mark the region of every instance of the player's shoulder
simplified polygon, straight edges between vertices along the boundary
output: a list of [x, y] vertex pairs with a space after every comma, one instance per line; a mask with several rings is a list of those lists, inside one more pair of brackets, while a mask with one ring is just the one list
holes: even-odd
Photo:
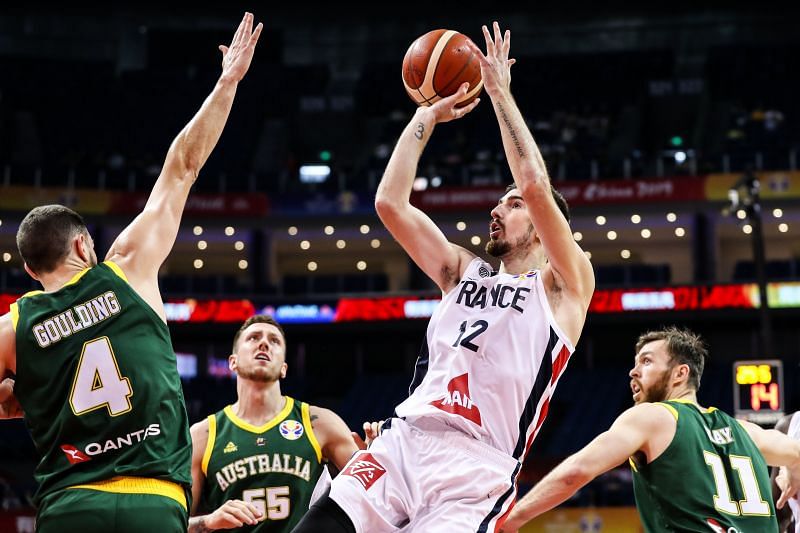
[[677, 409], [671, 404], [667, 402], [642, 402], [631, 407], [621, 414], [620, 418], [624, 417], [626, 421], [634, 422], [645, 427], [658, 427], [668, 420], [677, 421], [680, 415]]
[[209, 430], [210, 426], [209, 417], [206, 417], [190, 426], [190, 433], [193, 440], [197, 437], [208, 439]]

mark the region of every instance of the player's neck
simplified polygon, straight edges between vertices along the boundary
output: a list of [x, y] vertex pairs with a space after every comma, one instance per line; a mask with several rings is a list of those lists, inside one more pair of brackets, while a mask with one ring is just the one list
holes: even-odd
[[237, 383], [237, 401], [232, 407], [234, 413], [243, 420], [254, 425], [261, 425], [272, 419], [285, 407], [286, 399], [281, 393], [279, 381], [263, 383], [239, 379]]
[[41, 284], [45, 292], [55, 292], [71, 281], [77, 274], [90, 267], [90, 265], [70, 255], [62, 264], [53, 271], [46, 274], [41, 274], [37, 275], [38, 280]]
[[668, 400], [678, 400], [687, 401], [699, 406], [697, 399], [696, 391], [688, 388], [683, 387], [671, 391], [667, 399]]
[[500, 273], [506, 273], [514, 275], [526, 273], [531, 270], [541, 269], [546, 264], [546, 260], [543, 250], [541, 246], [537, 246], [524, 253], [516, 253], [513, 251], [501, 258]]

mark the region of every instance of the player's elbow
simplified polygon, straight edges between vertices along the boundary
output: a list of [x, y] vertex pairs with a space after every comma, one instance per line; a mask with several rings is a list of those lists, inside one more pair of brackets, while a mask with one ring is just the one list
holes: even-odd
[[375, 207], [376, 211], [381, 218], [382, 219], [395, 216], [401, 211], [402, 207], [401, 203], [385, 194], [383, 194], [379, 191], [376, 195], [375, 200]]
[[593, 476], [593, 472], [588, 465], [578, 460], [570, 460], [564, 467], [562, 478], [564, 485], [574, 490], [578, 490], [592, 480]]

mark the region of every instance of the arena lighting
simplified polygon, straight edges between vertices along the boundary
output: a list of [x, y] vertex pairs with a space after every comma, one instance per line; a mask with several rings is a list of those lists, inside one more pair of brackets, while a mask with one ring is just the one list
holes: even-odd
[[617, 232], [613, 230], [611, 230], [607, 232], [607, 238], [610, 240], [616, 240], [618, 235], [617, 236]]
[[[778, 225], [778, 228], [779, 232], [784, 233], [788, 232], [789, 226], [788, 228], [788, 224], [784, 223], [782, 223]], [[8, 254], [4, 254], [4, 261], [5, 259], [5, 255], [9, 255]]]
[[773, 209], [773, 216], [776, 218], [780, 218], [783, 216], [783, 212], [782, 209], [778, 208], [774, 208], [776, 209]]
[[362, 224], [360, 227], [360, 233], [365, 235], [369, 233], [370, 229], [369, 225], [365, 224]]
[[338, 239], [336, 243], [336, 247], [339, 249], [344, 249], [346, 246], [346, 241], [342, 239]]
[[299, 171], [299, 177], [301, 182], [310, 184], [315, 183], [322, 183], [326, 181], [331, 172], [329, 165], [301, 165]]
[[466, 223], [462, 221], [458, 221], [456, 225], [457, 230], [462, 231], [464, 231], [467, 227]]
[[675, 222], [677, 218], [677, 216], [675, 213], [671, 212], [669, 213], [667, 213], [666, 217], [667, 221], [671, 222]]
[[[164, 305], [167, 321], [173, 323], [240, 323], [257, 313], [273, 315], [281, 322], [307, 323], [361, 321], [376, 321], [430, 318], [440, 301], [439, 297], [402, 297], [343, 298], [336, 300], [272, 305], [244, 300], [202, 300], [188, 299], [167, 301]], [[711, 311], [725, 309], [755, 310], [760, 307], [759, 289], [756, 283], [704, 286], [682, 286], [658, 288], [616, 289], [599, 289], [594, 292], [589, 312], [603, 314], [645, 312]], [[769, 284], [767, 292], [771, 308], [800, 308], [800, 282], [775, 282]], [[8, 312], [10, 304], [17, 300], [18, 294], [0, 294], [0, 315]]]
[[203, 232], [203, 230], [202, 226], [196, 225], [198, 226], [194, 226], [193, 231], [194, 235], [198, 236], [202, 234]]
[[4, 262], [8, 262], [10, 261], [12, 257], [10, 253], [6, 252], [4, 252], [3, 255], [3, 260]]
[[574, 239], [576, 242], [580, 242], [583, 238], [583, 236], [581, 232], [580, 231], [576, 231], [573, 235]]
[[370, 244], [372, 248], [378, 248], [382, 245], [381, 244], [380, 240], [376, 238], [371, 240]]
[[200, 240], [199, 242], [198, 240], [197, 246], [199, 250], [205, 250], [207, 247], [207, 242], [204, 240]]
[[330, 235], [334, 234], [335, 230], [334, 226], [330, 225], [328, 225], [324, 227], [324, 230], [323, 230], [326, 235]]
[[681, 227], [676, 227], [674, 231], [676, 236], [678, 237], [682, 237], [685, 236], [685, 229]]
[[224, 232], [226, 236], [230, 236], [234, 235], [236, 229], [231, 226], [227, 226], [224, 231]]
[[294, 236], [297, 235], [298, 231], [298, 228], [294, 226], [290, 226], [287, 231], [290, 236]]
[[628, 259], [631, 257], [631, 253], [630, 250], [626, 249], [622, 249], [624, 250], [621, 250], [620, 254], [623, 259]]
[[640, 233], [642, 238], [643, 238], [647, 239], [651, 237], [651, 232], [649, 229], [645, 228], [643, 228]]
[[637, 224], [641, 222], [641, 216], [637, 214], [633, 214], [630, 219], [633, 224]]
[[602, 226], [602, 225], [606, 224], [606, 217], [605, 217], [602, 215], [598, 215], [595, 220], [597, 224]]

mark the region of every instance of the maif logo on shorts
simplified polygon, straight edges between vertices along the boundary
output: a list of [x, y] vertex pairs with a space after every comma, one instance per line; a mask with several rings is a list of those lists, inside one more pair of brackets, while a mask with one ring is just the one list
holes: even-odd
[[282, 436], [288, 440], [296, 440], [300, 438], [304, 433], [304, 429], [302, 424], [295, 420], [290, 419], [282, 422], [279, 427], [279, 430]]
[[370, 453], [363, 453], [349, 463], [341, 473], [342, 475], [354, 477], [367, 491], [386, 471]]

